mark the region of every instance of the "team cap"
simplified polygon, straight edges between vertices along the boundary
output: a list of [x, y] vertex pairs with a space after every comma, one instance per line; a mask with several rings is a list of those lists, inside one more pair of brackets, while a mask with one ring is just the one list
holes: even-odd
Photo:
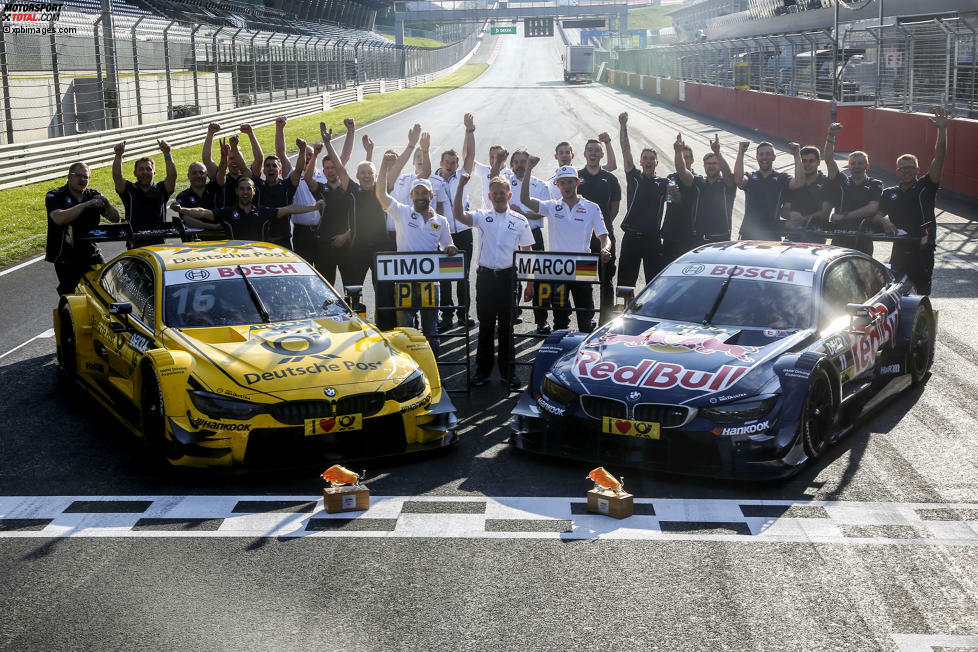
[[431, 182], [427, 179], [423, 178], [419, 178], [414, 181], [412, 186], [412, 190], [417, 187], [422, 187], [426, 189], [430, 192], [434, 191], [433, 190]]
[[560, 166], [556, 171], [554, 178], [555, 184], [557, 180], [564, 178], [578, 178], [578, 172], [574, 167], [570, 166]]

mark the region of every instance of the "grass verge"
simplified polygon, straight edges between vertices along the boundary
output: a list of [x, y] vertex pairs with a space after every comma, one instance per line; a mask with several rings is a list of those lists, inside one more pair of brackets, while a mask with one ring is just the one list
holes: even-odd
[[628, 16], [628, 27], [631, 29], [649, 29], [654, 30], [671, 26], [673, 20], [665, 14], [677, 8], [678, 5], [659, 6], [649, 6], [633, 9], [629, 9]]
[[[410, 37], [406, 36], [404, 39], [404, 45], [428, 48], [436, 48], [446, 45], [444, 42], [438, 40], [425, 37]], [[395, 41], [395, 37], [393, 34], [381, 33], [379, 34], [389, 41]]]
[[[302, 137], [311, 143], [319, 140], [319, 123], [323, 121], [337, 132], [343, 133], [342, 119], [352, 117], [361, 126], [467, 84], [485, 71], [487, 64], [469, 64], [447, 76], [424, 85], [389, 93], [367, 95], [362, 102], [340, 106], [324, 112], [290, 120], [286, 132], [290, 153], [295, 151], [295, 138]], [[0, 268], [43, 250], [46, 235], [45, 194], [51, 189], [63, 185], [64, 179], [53, 179], [0, 191], [0, 205], [5, 209], [0, 224]], [[172, 150], [179, 177], [175, 194], [187, 187], [186, 170], [191, 163], [200, 159], [201, 147], [197, 144]], [[111, 175], [111, 165], [92, 170], [90, 186], [102, 192], [122, 214], [123, 210], [114, 188]], [[265, 154], [274, 153], [274, 125], [267, 125], [254, 130]], [[164, 165], [161, 153], [154, 157], [157, 168], [157, 180], [162, 180]], [[242, 140], [245, 159], [250, 162], [251, 156], [245, 135]], [[132, 162], [124, 162], [124, 173], [131, 179]], [[215, 146], [214, 161], [219, 155]]]

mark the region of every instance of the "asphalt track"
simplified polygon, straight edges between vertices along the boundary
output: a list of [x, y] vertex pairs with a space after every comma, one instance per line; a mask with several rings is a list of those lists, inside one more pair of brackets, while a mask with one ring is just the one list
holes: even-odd
[[[628, 489], [641, 499], [637, 517], [623, 523], [580, 513], [590, 465], [519, 455], [508, 448], [505, 421], [515, 399], [495, 380], [480, 392], [455, 397], [463, 422], [461, 442], [451, 454], [367, 468], [375, 506], [360, 519], [324, 518], [316, 469], [224, 477], [161, 472], [132, 440], [89, 402], [65, 398], [55, 383], [51, 312], [55, 304], [53, 269], [41, 262], [0, 275], [0, 468], [1, 648], [10, 649], [323, 649], [546, 650], [585, 647], [622, 649], [907, 650], [978, 648], [978, 333], [975, 328], [978, 262], [972, 209], [942, 201], [933, 300], [940, 317], [935, 365], [926, 386], [906, 393], [832, 449], [826, 459], [786, 483], [745, 484], [624, 472]], [[491, 144], [524, 145], [543, 159], [539, 176], [550, 176], [553, 144], [568, 139], [580, 153], [586, 138], [607, 129], [617, 149], [617, 113], [629, 110], [633, 149], [648, 143], [670, 156], [676, 132], [681, 130], [700, 157], [716, 132], [731, 162], [737, 140], [758, 136], [596, 85], [568, 87], [561, 81], [557, 40], [508, 37], [490, 69], [472, 84], [363, 129], [383, 148], [403, 146], [410, 123], [419, 122], [432, 134], [433, 157], [447, 147], [461, 148], [463, 113], [475, 113], [480, 161]]]

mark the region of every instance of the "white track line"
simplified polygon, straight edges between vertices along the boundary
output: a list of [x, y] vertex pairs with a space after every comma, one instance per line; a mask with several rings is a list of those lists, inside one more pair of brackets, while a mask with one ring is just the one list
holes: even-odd
[[0, 277], [14, 272], [27, 266], [40, 261], [44, 259], [44, 256], [38, 256], [13, 266], [7, 269], [0, 272]]
[[40, 338], [53, 337], [54, 335], [54, 331], [53, 328], [45, 331], [31, 338], [30, 339], [0, 355], [0, 359], [1, 359]]

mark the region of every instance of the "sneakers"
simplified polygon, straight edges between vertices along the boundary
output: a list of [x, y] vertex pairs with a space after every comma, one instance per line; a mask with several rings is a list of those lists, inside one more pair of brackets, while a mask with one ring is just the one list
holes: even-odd
[[470, 382], [470, 386], [479, 387], [484, 386], [488, 381], [488, 377], [484, 376], [478, 374], [473, 376]]
[[444, 317], [438, 321], [438, 326], [439, 332], [443, 332], [447, 331], [451, 329], [453, 325], [453, 320], [451, 316]]
[[523, 386], [521, 380], [515, 375], [513, 375], [509, 378], [502, 381], [510, 391], [520, 391]]
[[538, 324], [535, 333], [538, 335], [549, 335], [552, 331], [550, 326], [545, 322], [541, 324]]

